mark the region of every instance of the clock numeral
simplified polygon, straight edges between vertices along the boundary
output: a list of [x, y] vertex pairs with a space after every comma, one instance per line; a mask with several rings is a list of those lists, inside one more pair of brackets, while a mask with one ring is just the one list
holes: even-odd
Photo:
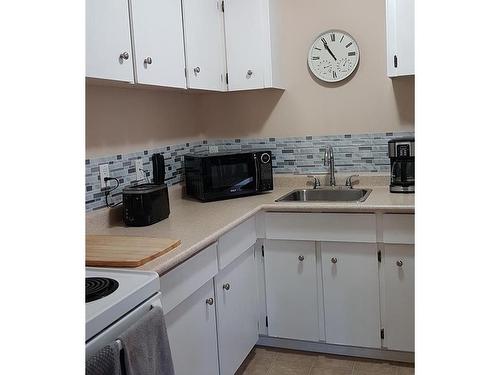
[[325, 38], [323, 37], [322, 36], [321, 41], [325, 44], [327, 44], [327, 42]]
[[333, 32], [331, 35], [331, 41], [334, 42], [335, 40], [335, 35]]
[[313, 55], [312, 60], [319, 60], [319, 57], [318, 56], [314, 56]]
[[352, 44], [352, 42], [348, 43], [345, 47], [347, 48], [351, 46]]
[[337, 77], [336, 71], [333, 71], [333, 78], [336, 79]]
[[348, 56], [355, 56], [356, 54], [356, 52], [348, 52]]
[[317, 51], [321, 51], [321, 48], [314, 47], [314, 49], [319, 50]]
[[340, 41], [340, 44], [343, 40], [345, 35], [343, 35]]

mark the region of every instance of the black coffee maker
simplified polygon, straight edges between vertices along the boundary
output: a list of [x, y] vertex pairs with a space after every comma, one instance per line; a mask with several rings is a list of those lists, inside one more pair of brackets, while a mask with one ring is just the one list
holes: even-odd
[[414, 137], [394, 138], [388, 142], [388, 150], [391, 166], [391, 177], [390, 192], [397, 193], [415, 193], [415, 146]]

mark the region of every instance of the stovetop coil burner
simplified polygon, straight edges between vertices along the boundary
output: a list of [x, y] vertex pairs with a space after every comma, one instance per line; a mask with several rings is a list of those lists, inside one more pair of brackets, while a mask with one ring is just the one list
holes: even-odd
[[117, 289], [119, 285], [118, 281], [109, 278], [99, 277], [86, 277], [86, 303], [94, 301], [102, 298], [111, 294]]

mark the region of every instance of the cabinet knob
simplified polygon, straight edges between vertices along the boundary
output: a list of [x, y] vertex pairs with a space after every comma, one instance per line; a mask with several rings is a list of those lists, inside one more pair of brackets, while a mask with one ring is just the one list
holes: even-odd
[[213, 305], [214, 301], [214, 300], [213, 298], [210, 298], [206, 299], [206, 304], [211, 305]]
[[332, 257], [331, 260], [332, 263], [335, 264], [336, 264], [338, 260], [337, 259], [336, 257]]
[[398, 260], [396, 263], [396, 264], [398, 267], [402, 267], [403, 265], [403, 261], [402, 260]]
[[252, 70], [248, 70], [247, 72], [247, 76], [251, 77], [253, 75], [253, 71]]
[[128, 60], [129, 56], [128, 52], [124, 52], [122, 53], [121, 53], [119, 57], [120, 57], [120, 59], [124, 60]]
[[303, 255], [299, 255], [298, 259], [299, 261], [303, 261], [305, 259]]
[[225, 283], [224, 285], [223, 283], [223, 289], [225, 290], [229, 290], [230, 288], [230, 284], [229, 283]]
[[201, 70], [200, 67], [195, 67], [194, 70], [195, 75], [196, 74], [200, 73]]
[[148, 57], [144, 59], [144, 64], [152, 64], [152, 58], [150, 57]]

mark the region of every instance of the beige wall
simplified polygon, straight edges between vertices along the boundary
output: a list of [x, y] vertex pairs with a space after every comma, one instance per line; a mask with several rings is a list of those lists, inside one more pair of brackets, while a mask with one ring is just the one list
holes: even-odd
[[131, 152], [200, 138], [202, 130], [199, 125], [195, 111], [197, 107], [197, 95], [190, 94], [182, 91], [171, 91], [163, 89], [151, 89], [107, 86], [86, 83], [86, 157], [90, 158], [118, 153]]
[[[389, 79], [386, 74], [385, 25], [385, 0], [359, 0], [355, 1], [335, 0], [271, 0], [276, 2], [279, 8], [279, 51], [282, 62], [282, 71], [286, 90], [263, 90], [233, 93], [209, 93], [189, 95], [161, 90], [152, 90], [87, 86], [87, 156], [136, 150], [155, 145], [168, 144], [201, 137], [206, 138], [316, 135], [414, 130], [414, 78]], [[311, 43], [318, 34], [331, 28], [346, 29], [357, 41], [360, 48], [360, 62], [356, 74], [349, 81], [335, 85], [324, 85], [313, 79], [307, 68], [307, 53]]]

